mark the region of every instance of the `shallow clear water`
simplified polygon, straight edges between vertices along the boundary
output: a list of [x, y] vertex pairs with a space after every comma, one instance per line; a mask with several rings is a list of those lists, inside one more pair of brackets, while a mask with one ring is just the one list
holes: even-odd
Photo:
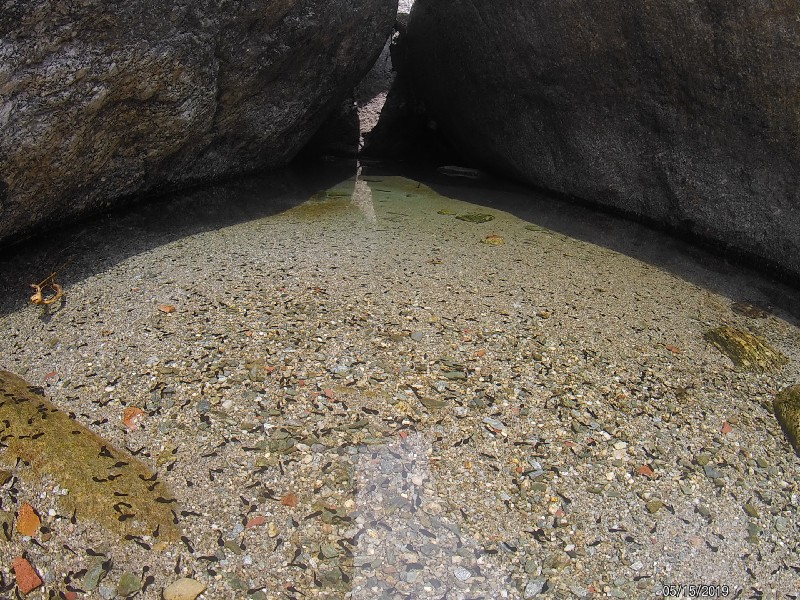
[[[431, 171], [334, 165], [255, 176], [131, 207], [26, 243], [1, 257], [0, 367], [19, 373], [116, 445], [147, 449], [154, 461], [175, 446], [175, 466], [162, 474], [184, 506], [203, 516], [182, 523], [197, 552], [118, 556], [118, 564], [168, 577], [177, 555], [200, 575], [212, 568], [196, 556], [218, 553], [218, 532], [247, 537], [249, 563], [228, 547], [226, 569], [250, 586], [278, 594], [290, 573], [297, 588], [320, 597], [441, 597], [444, 587], [456, 598], [502, 590], [515, 598], [547, 579], [558, 590], [615, 587], [646, 595], [669, 578], [687, 582], [705, 569], [721, 581], [744, 586], [745, 567], [782, 586], [793, 576], [749, 558], [738, 483], [723, 495], [691, 468], [693, 455], [710, 446], [769, 495], [793, 497], [777, 477], [762, 481], [753, 461], [767, 458], [790, 475], [798, 468], [768, 410], [769, 395], [800, 378], [797, 290], [650, 229], [490, 179], [455, 179]], [[791, 360], [781, 371], [759, 376], [741, 373], [703, 339], [703, 331], [726, 323], [760, 335]], [[300, 509], [258, 500], [280, 539], [236, 529], [243, 497], [251, 498], [260, 484], [300, 495]], [[659, 536], [635, 548], [590, 550], [609, 525], [623, 521], [631, 535], [646, 536], [653, 521], [642, 507], [651, 494], [669, 499], [676, 511], [658, 520]], [[691, 546], [704, 531], [693, 521], [695, 504], [711, 498], [728, 524], [722, 552]], [[27, 304], [30, 287], [53, 272], [66, 291], [65, 301], [47, 309]], [[329, 568], [338, 538], [350, 538], [363, 531], [343, 565], [346, 581]], [[119, 425], [119, 413], [132, 404], [150, 409], [143, 428], [130, 432]], [[313, 516], [322, 501], [346, 508], [354, 521], [318, 523]], [[281, 439], [304, 430], [302, 460], [277, 459]], [[230, 577], [209, 577], [210, 592], [226, 598], [236, 587]], [[759, 305], [764, 315], [753, 319], [736, 311], [737, 301]], [[633, 478], [641, 464], [652, 464], [664, 479]], [[348, 464], [342, 477], [327, 483], [326, 463]], [[719, 427], [733, 418], [739, 438], [719, 438]], [[89, 528], [76, 535], [88, 545], [104, 535]], [[577, 546], [583, 563], [557, 567]], [[773, 561], [787, 560], [788, 549], [774, 540]], [[60, 572], [68, 567], [41, 553], [38, 561]], [[166, 388], [178, 400], [168, 406], [153, 394]], [[17, 540], [9, 552], [40, 551]], [[242, 475], [263, 468], [265, 482]], [[270, 451], [254, 459], [243, 448]], [[527, 471], [542, 479], [519, 482]], [[252, 374], [269, 366], [271, 377]]]

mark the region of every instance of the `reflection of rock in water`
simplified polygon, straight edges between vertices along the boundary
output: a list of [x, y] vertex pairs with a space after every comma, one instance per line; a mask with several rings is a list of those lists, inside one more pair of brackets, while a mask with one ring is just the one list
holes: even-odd
[[[126, 452], [119, 451], [90, 430], [76, 422], [41, 396], [34, 393], [23, 379], [9, 372], [0, 371], [0, 433], [6, 446], [3, 457], [7, 461], [21, 459], [29, 463], [36, 474], [49, 474], [69, 493], [61, 498], [67, 509], [75, 511], [78, 518], [89, 518], [122, 535], [152, 535], [157, 528], [161, 539], [176, 539], [179, 532], [173, 523], [172, 510], [175, 506], [172, 494], [145, 465]], [[19, 474], [24, 477], [27, 473], [24, 468]]]
[[352, 202], [365, 216], [368, 222], [373, 223], [377, 220], [372, 197], [372, 191], [367, 182], [361, 179], [361, 167], [359, 167], [357, 173], [354, 189], [352, 195]]
[[420, 599], [448, 598], [453, 600], [480, 597], [499, 597], [502, 591], [509, 598], [519, 597], [507, 570], [498, 565], [469, 535], [462, 532], [459, 525], [447, 515], [444, 503], [436, 496], [427, 458], [429, 446], [421, 434], [411, 434], [408, 438], [389, 446], [374, 448], [362, 455], [358, 465], [357, 524], [362, 531], [355, 554], [352, 598], [359, 600], [394, 598], [397, 593], [402, 597]]

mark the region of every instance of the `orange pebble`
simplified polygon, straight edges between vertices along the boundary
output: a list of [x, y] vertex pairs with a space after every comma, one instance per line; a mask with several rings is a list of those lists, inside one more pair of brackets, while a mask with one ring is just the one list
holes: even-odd
[[41, 523], [41, 521], [34, 508], [29, 503], [24, 503], [19, 508], [16, 526], [19, 533], [24, 536], [32, 536], [36, 534]]
[[265, 525], [267, 519], [263, 516], [257, 516], [250, 519], [247, 523], [245, 527], [249, 529], [253, 527]]

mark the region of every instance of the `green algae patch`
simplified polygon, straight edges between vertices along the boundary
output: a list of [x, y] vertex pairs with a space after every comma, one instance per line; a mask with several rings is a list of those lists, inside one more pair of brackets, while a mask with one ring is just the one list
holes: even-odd
[[22, 459], [32, 467], [20, 471], [20, 477], [49, 475], [70, 492], [60, 498], [63, 506], [77, 517], [94, 521], [122, 536], [152, 535], [157, 528], [160, 540], [173, 541], [181, 534], [173, 521], [174, 496], [146, 465], [129, 454], [119, 450], [57, 408], [43, 397], [33, 392], [25, 380], [9, 372], [0, 371], [0, 438], [5, 448], [3, 456], [7, 462]]
[[704, 332], [704, 338], [732, 360], [736, 368], [747, 371], [760, 372], [773, 371], [777, 370], [788, 362], [788, 358], [772, 348], [762, 338], [726, 325]]
[[494, 215], [483, 213], [470, 213], [456, 216], [457, 219], [468, 222], [473, 223], [483, 223], [491, 221], [495, 219]]
[[800, 456], [800, 385], [795, 385], [784, 389], [776, 396], [773, 402], [773, 409], [775, 416], [786, 436], [796, 453]]

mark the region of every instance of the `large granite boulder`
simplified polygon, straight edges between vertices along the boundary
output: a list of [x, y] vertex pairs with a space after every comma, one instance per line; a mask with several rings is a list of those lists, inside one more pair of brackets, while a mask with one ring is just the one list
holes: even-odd
[[408, 38], [417, 93], [447, 136], [477, 163], [539, 186], [623, 211], [771, 262], [798, 277], [800, 271], [800, 0], [753, 3], [747, 0], [662, 0], [658, 2], [599, 0], [590, 3], [559, 0], [521, 2], [514, 0], [417, 0], [411, 15]]
[[277, 167], [288, 162], [373, 64], [393, 28], [398, 0], [201, 0], [189, 3], [91, 0], [68, 2], [9, 0], [0, 11], [0, 242], [7, 242], [85, 212], [97, 210], [121, 200], [256, 169]]

